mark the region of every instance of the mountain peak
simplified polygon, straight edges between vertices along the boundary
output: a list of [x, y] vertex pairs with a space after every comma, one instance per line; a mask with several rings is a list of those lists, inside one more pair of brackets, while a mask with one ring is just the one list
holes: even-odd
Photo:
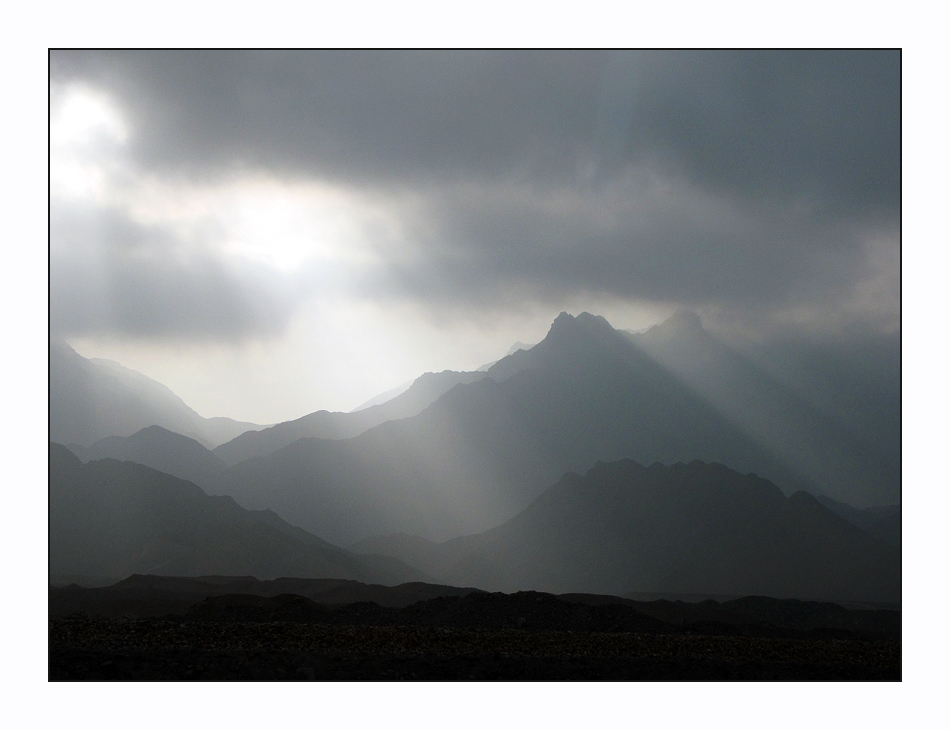
[[674, 338], [693, 337], [705, 335], [706, 331], [699, 315], [690, 310], [681, 309], [677, 311], [663, 322], [652, 327], [644, 333], [650, 338]]
[[561, 312], [551, 325], [549, 335], [560, 332], [577, 331], [613, 333], [615, 330], [604, 317], [586, 312], [582, 312], [575, 317], [566, 312]]
[[690, 310], [679, 309], [659, 326], [669, 329], [681, 331], [704, 331], [701, 317], [696, 313]]
[[597, 353], [613, 352], [629, 346], [628, 341], [617, 332], [605, 318], [584, 311], [575, 317], [567, 312], [561, 312], [554, 320], [547, 334], [539, 344], [517, 350], [491, 365], [487, 370], [491, 379], [500, 382], [527, 368], [544, 368], [589, 360], [597, 357]]

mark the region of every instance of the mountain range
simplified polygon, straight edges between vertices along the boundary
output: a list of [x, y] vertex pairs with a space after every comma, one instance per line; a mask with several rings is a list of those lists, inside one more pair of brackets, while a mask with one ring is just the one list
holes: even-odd
[[663, 324], [629, 338], [641, 349], [746, 433], [753, 434], [758, 442], [786, 463], [791, 464], [822, 491], [847, 502], [878, 503], [899, 500], [900, 468], [899, 453], [895, 459], [881, 448], [878, 440], [866, 438], [845, 419], [835, 417], [752, 361], [716, 338], [703, 328], [700, 318], [692, 312], [679, 311]]
[[385, 422], [409, 417], [419, 413], [456, 385], [471, 383], [486, 377], [485, 373], [445, 371], [438, 373], [425, 373], [414, 381], [409, 388], [380, 404], [358, 409], [351, 412], [332, 412], [321, 410], [291, 421], [284, 422], [259, 430], [246, 432], [214, 449], [216, 455], [227, 464], [234, 464], [258, 456], [266, 456], [302, 438], [320, 438], [334, 440], [351, 438]]
[[839, 601], [900, 602], [901, 552], [824, 508], [810, 493], [797, 492], [788, 498], [769, 480], [699, 461], [646, 467], [631, 460], [598, 464], [584, 476], [569, 472], [516, 517], [484, 533], [436, 543], [405, 535], [366, 539], [350, 548], [392, 555], [447, 583], [499, 591], [536, 590], [554, 593], [756, 595]]
[[135, 371], [109, 360], [83, 358], [63, 341], [50, 338], [49, 346], [49, 440], [60, 444], [74, 444], [85, 447], [109, 436], [129, 436], [146, 427], [157, 425], [196, 440], [210, 449], [249, 430], [263, 428], [259, 425], [223, 417], [203, 418], [167, 387]]
[[899, 505], [883, 505], [862, 509], [858, 509], [848, 504], [820, 495], [815, 498], [829, 510], [847, 521], [888, 544], [899, 547], [901, 543], [901, 509]]
[[364, 539], [346, 551], [287, 523], [270, 511], [246, 511], [228, 497], [210, 497], [194, 484], [132, 462], [103, 459], [84, 464], [64, 447], [50, 443], [50, 575], [56, 580], [121, 579], [137, 573], [176, 576], [227, 575], [272, 580], [279, 578], [343, 579], [390, 585], [422, 580], [495, 591], [539, 590], [554, 593], [756, 595], [842, 602], [900, 603], [900, 549], [845, 521], [804, 491], [786, 498], [774, 484], [757, 476], [698, 461], [646, 467], [630, 460], [598, 464], [584, 476], [569, 472], [514, 518], [485, 532], [437, 543], [405, 535]]
[[[543, 341], [528, 350], [521, 349], [497, 362], [477, 381], [455, 385], [415, 416], [390, 420], [349, 439], [300, 439], [266, 456], [236, 463], [209, 490], [230, 495], [249, 509], [267, 507], [336, 543], [347, 544], [372, 535], [403, 532], [437, 540], [483, 531], [514, 516], [566, 471], [584, 472], [597, 462], [631, 458], [644, 464], [687, 462], [697, 459], [768, 477], [787, 494], [803, 490], [855, 503], [857, 495], [878, 504], [898, 501], [899, 475], [869, 483], [867, 493], [855, 495], [855, 482], [836, 479], [852, 456], [846, 431], [823, 430], [822, 456], [803, 469], [793, 455], [803, 447], [790, 432], [785, 451], [727, 415], [699, 391], [650, 355], [634, 336], [615, 330], [601, 316], [560, 314]], [[782, 399], [763, 400], [764, 409]], [[848, 457], [834, 461], [835, 452]]]
[[195, 440], [158, 426], [151, 426], [126, 437], [116, 436], [106, 437], [85, 448], [69, 443], [68, 447], [83, 463], [105, 459], [134, 462], [203, 486], [213, 483], [227, 467], [213, 452]]
[[268, 510], [254, 512], [243, 509], [230, 498], [209, 496], [194, 484], [133, 462], [104, 459], [84, 464], [64, 446], [49, 443], [49, 567], [51, 580], [68, 576], [121, 579], [137, 573], [177, 576], [222, 575], [251, 575], [265, 580], [286, 577], [315, 578], [342, 578], [390, 585], [427, 579], [426, 575], [388, 557], [355, 555], [291, 525]]
[[343, 578], [381, 583], [429, 579], [487, 589], [609, 593], [762, 594], [824, 600], [900, 601], [900, 452], [874, 446], [888, 441], [887, 428], [859, 427], [855, 409], [824, 406], [802, 380], [777, 378], [775, 365], [740, 352], [705, 330], [697, 316], [683, 312], [640, 334], [616, 330], [601, 316], [561, 314], [537, 346], [517, 346], [483, 371], [429, 373], [349, 414], [322, 411], [269, 427], [200, 417], [167, 388], [118, 364], [82, 358], [63, 343], [50, 342], [50, 439], [70, 446], [50, 445], [51, 574], [121, 578], [133, 573], [251, 575], [258, 577]]

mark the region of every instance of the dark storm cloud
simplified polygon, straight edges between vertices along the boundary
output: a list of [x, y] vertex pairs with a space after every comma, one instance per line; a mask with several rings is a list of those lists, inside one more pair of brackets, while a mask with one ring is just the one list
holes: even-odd
[[54, 242], [50, 263], [51, 329], [56, 333], [84, 335], [110, 333], [136, 337], [171, 337], [237, 341], [249, 337], [268, 337], [282, 332], [292, 314], [295, 296], [289, 282], [262, 267], [226, 265], [220, 258], [189, 245], [186, 250], [170, 231], [161, 228], [138, 225], [116, 210], [79, 210], [66, 206], [56, 206], [51, 213], [51, 237]]
[[792, 199], [803, 196], [832, 211], [895, 213], [900, 201], [900, 52], [787, 51], [783, 52], [678, 53], [640, 54], [629, 76], [640, 75], [640, 89], [632, 116], [629, 149], [634, 154], [664, 154], [694, 180], [713, 188]]
[[243, 163], [300, 167], [309, 171], [401, 180], [405, 176], [500, 176], [523, 180], [558, 181], [583, 179], [591, 162], [600, 174], [617, 172], [627, 163], [646, 160], [679, 166], [684, 173], [715, 188], [726, 186], [747, 194], [814, 195], [830, 204], [895, 209], [899, 193], [900, 73], [899, 52], [396, 52], [194, 52], [54, 53], [51, 66], [54, 80], [80, 77], [100, 82], [120, 95], [132, 118], [136, 153], [148, 163], [199, 168], [207, 164]]
[[104, 54], [66, 53], [53, 55], [53, 80], [88, 79], [117, 92], [126, 106], [136, 132], [135, 151], [146, 163], [200, 171], [207, 165], [252, 164], [376, 180], [437, 175], [536, 175], [560, 172], [577, 141], [590, 127], [595, 111], [596, 73], [602, 59], [592, 54], [432, 53], [418, 52], [135, 52]]
[[875, 276], [860, 241], [861, 231], [846, 221], [817, 221], [811, 212], [763, 206], [753, 211], [720, 197], [708, 199], [689, 188], [673, 196], [644, 190], [629, 193], [640, 203], [634, 207], [584, 194], [538, 195], [529, 190], [502, 191], [488, 198], [467, 191], [434, 193], [432, 207], [422, 215], [421, 255], [405, 259], [395, 256], [377, 280], [369, 280], [376, 292], [390, 287], [403, 294], [415, 293], [448, 305], [505, 306], [518, 297], [551, 302], [582, 289], [628, 298], [693, 306], [708, 304], [745, 307], [796, 304], [827, 291], [846, 293], [852, 284]]
[[[591, 291], [646, 300], [770, 308], [811, 296], [822, 300], [853, 287], [872, 274], [860, 240], [870, 231], [896, 232], [900, 193], [900, 57], [898, 52], [315, 52], [214, 52], [53, 53], [50, 72], [54, 81], [84, 79], [115, 94], [130, 119], [130, 153], [146, 169], [197, 176], [227, 175], [256, 166], [389, 191], [407, 188], [421, 196], [425, 222], [413, 229], [412, 257], [397, 247], [378, 251], [386, 265], [365, 282], [376, 294], [393, 293], [432, 301], [486, 305], [520, 297], [551, 300], [565, 293]], [[650, 191], [666, 185], [665, 197]]]

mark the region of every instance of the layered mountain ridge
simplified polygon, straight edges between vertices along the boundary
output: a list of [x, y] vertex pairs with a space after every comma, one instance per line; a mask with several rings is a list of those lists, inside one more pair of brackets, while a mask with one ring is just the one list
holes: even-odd
[[428, 576], [388, 557], [355, 555], [285, 522], [270, 510], [253, 512], [243, 509], [228, 497], [211, 497], [194, 484], [136, 463], [106, 459], [84, 464], [62, 445], [49, 443], [50, 576], [81, 576], [122, 579], [139, 572], [173, 576], [226, 575], [251, 575], [265, 580], [286, 577], [317, 578], [342, 578], [393, 585], [407, 581], [426, 580]]
[[536, 590], [557, 593], [597, 593], [619, 595], [634, 593], [761, 595], [837, 601], [900, 602], [900, 550], [877, 539], [832, 513], [805, 491], [786, 497], [774, 484], [753, 474], [740, 474], [720, 464], [699, 462], [644, 466], [630, 460], [598, 464], [584, 476], [569, 472], [516, 517], [489, 531], [436, 544], [404, 535], [366, 539], [350, 548], [393, 555], [446, 582], [497, 591]]
[[302, 438], [320, 438], [334, 440], [351, 438], [387, 421], [401, 419], [418, 414], [454, 386], [478, 381], [487, 375], [479, 372], [459, 372], [446, 370], [439, 373], [426, 373], [416, 379], [408, 389], [383, 403], [349, 412], [332, 412], [321, 410], [291, 421], [284, 422], [258, 431], [248, 431], [214, 449], [216, 455], [227, 464], [232, 465], [253, 457], [266, 456]]
[[[51, 347], [51, 433], [85, 434], [69, 444], [85, 465], [51, 447], [51, 571], [54, 544], [57, 574], [123, 577], [134, 572], [190, 575], [240, 572], [266, 579], [288, 576], [387, 581], [428, 575], [447, 583], [510, 591], [735, 595], [761, 594], [821, 600], [896, 602], [900, 596], [900, 464], [876, 452], [871, 442], [705, 330], [698, 315], [682, 312], [639, 334], [615, 330], [605, 318], [586, 313], [559, 315], [540, 344], [514, 348], [484, 371], [425, 373], [400, 395], [351, 413], [320, 412], [236, 437], [210, 451], [205, 421], [161, 385], [114, 363], [106, 366]], [[125, 434], [134, 422], [154, 416], [165, 421]], [[108, 426], [117, 432], [91, 442], [88, 435]], [[100, 390], [104, 406], [94, 408]]]
[[100, 440], [85, 449], [73, 443], [67, 447], [85, 463], [108, 458], [140, 464], [194, 483], [202, 487], [212, 484], [227, 467], [214, 453], [195, 440], [158, 426], [150, 426], [128, 437], [112, 436]]
[[50, 338], [49, 344], [49, 439], [57, 443], [74, 444], [85, 447], [109, 436], [129, 436], [144, 428], [157, 425], [196, 440], [210, 449], [242, 433], [262, 426], [223, 417], [203, 418], [167, 387], [135, 371], [109, 360], [83, 358], [63, 341]]
[[239, 463], [223, 475], [213, 491], [232, 496], [249, 508], [269, 507], [310, 530], [343, 544], [376, 534], [409, 533], [436, 540], [481, 531], [512, 517], [566, 471], [586, 472], [595, 462], [631, 458], [644, 463], [700, 460], [720, 462], [738, 470], [766, 475], [788, 493], [802, 489], [821, 492], [823, 488], [775, 455], [657, 363], [623, 333], [614, 330], [604, 318], [585, 313], [574, 317], [562, 312], [542, 342], [502, 359], [488, 370], [486, 378], [453, 387], [416, 416], [389, 421], [347, 440], [301, 439], [268, 456]]
[[817, 492], [826, 493], [846, 502], [867, 505], [898, 502], [899, 498], [900, 462], [889, 459], [876, 444], [863, 438], [845, 422], [832, 418], [791, 388], [705, 330], [695, 312], [679, 311], [663, 323], [630, 338], [639, 348], [732, 422], [787, 464], [793, 464], [798, 472], [817, 486]]

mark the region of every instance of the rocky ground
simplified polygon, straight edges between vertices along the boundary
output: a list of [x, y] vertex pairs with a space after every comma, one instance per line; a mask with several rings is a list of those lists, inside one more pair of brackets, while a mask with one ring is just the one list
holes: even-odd
[[330, 610], [300, 596], [217, 596], [197, 604], [188, 613], [157, 618], [94, 618], [81, 614], [50, 620], [50, 680], [332, 680], [336, 681], [531, 680], [900, 680], [900, 641], [895, 632], [813, 628], [805, 630], [759, 622], [731, 624], [713, 621], [670, 624], [623, 605], [590, 606], [567, 602], [546, 594], [520, 593], [438, 598], [395, 610], [364, 602]]

